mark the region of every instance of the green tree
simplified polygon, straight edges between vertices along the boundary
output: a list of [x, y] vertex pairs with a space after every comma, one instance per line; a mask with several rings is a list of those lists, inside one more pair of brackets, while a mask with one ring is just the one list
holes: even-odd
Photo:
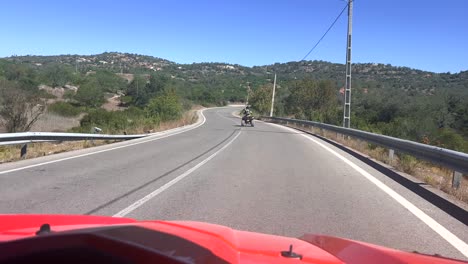
[[204, 92], [206, 88], [203, 85], [199, 84], [195, 84], [190, 91], [190, 99], [194, 101], [198, 102], [202, 100], [203, 100], [203, 92]]
[[103, 92], [101, 88], [99, 87], [98, 82], [94, 79], [90, 80], [89, 80], [81, 85], [78, 90], [74, 98], [80, 105], [85, 106], [94, 107], [98, 107], [103, 103], [104, 99]]
[[174, 120], [180, 118], [182, 114], [182, 106], [180, 100], [175, 91], [167, 91], [162, 94], [151, 99], [145, 109], [146, 114], [149, 119], [153, 117], [158, 118], [162, 121]]
[[146, 84], [145, 88], [147, 92], [151, 97], [156, 95], [161, 92], [168, 86], [169, 82], [169, 78], [167, 75], [159, 74], [151, 74], [149, 80], [150, 81]]
[[150, 97], [149, 96], [146, 88], [147, 82], [147, 80], [140, 75], [135, 75], [133, 80], [128, 84], [126, 92], [126, 95], [131, 97], [131, 99], [130, 103], [136, 106], [143, 107], [148, 103]]
[[43, 82], [53, 87], [62, 86], [63, 86], [72, 79], [72, 71], [70, 68], [63, 65], [56, 64], [52, 64], [52, 65], [46, 67], [44, 71], [42, 76]]
[[467, 141], [464, 140], [462, 136], [451, 129], [444, 128], [446, 129], [440, 129], [437, 134], [433, 142], [436, 145], [441, 147], [464, 152], [468, 152], [467, 146], [468, 147]]
[[291, 93], [286, 100], [286, 110], [288, 114], [294, 115], [298, 118], [303, 118], [322, 122], [333, 123], [337, 122], [336, 118], [338, 109], [338, 102], [336, 94], [336, 88], [331, 81], [315, 81], [311, 79], [305, 79], [297, 83], [297, 87], [291, 88]]
[[272, 89], [272, 85], [268, 84], [264, 85], [252, 92], [249, 99], [249, 103], [259, 114], [264, 115], [269, 114], [271, 107]]
[[127, 85], [127, 84], [125, 80], [113, 73], [106, 70], [99, 70], [101, 71], [97, 71], [94, 77], [96, 80], [99, 86], [103, 91], [115, 93], [119, 91], [124, 91]]
[[30, 92], [37, 92], [38, 81], [37, 80], [37, 72], [28, 65], [12, 63], [7, 63], [2, 65], [3, 71], [6, 78], [8, 80], [16, 82], [21, 88]]
[[29, 131], [33, 125], [44, 111], [45, 107], [43, 102], [37, 96], [32, 96], [25, 91], [17, 87], [16, 83], [10, 82], [0, 82], [0, 121], [9, 133]]
[[76, 107], [69, 103], [65, 102], [55, 102], [47, 107], [48, 112], [51, 112], [62, 116], [71, 117], [78, 116], [82, 111], [81, 107]]

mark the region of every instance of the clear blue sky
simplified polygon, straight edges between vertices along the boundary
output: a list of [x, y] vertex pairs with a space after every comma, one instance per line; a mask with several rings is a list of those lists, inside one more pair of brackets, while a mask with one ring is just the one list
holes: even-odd
[[[180, 63], [205, 62], [222, 62], [235, 63], [248, 66], [300, 60], [321, 36], [346, 4], [343, 0], [199, 0], [195, 1], [163, 0], [148, 1], [86, 0], [34, 1], [17, 0], [0, 2], [0, 33], [1, 38], [0, 57], [15, 55], [95, 54], [107, 51], [128, 52], [156, 56]], [[390, 0], [355, 0], [353, 26], [353, 62], [375, 62], [403, 66], [438, 72], [457, 72], [468, 69], [468, 0]], [[347, 16], [345, 12], [336, 25], [308, 58], [343, 63], [345, 58]]]

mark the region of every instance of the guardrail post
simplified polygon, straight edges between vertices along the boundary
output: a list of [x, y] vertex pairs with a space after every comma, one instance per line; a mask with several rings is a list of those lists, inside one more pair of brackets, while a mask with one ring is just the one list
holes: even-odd
[[[95, 134], [99, 134], [101, 131], [102, 133], [102, 129], [98, 127], [94, 127], [91, 129], [91, 133]], [[94, 139], [91, 139], [90, 141], [93, 146], [95, 145]]]
[[27, 144], [24, 144], [22, 148], [21, 147], [20, 158], [24, 159], [27, 153]]
[[337, 132], [336, 135], [336, 141], [338, 142], [343, 139], [343, 134]]
[[389, 149], [389, 160], [390, 164], [392, 164], [394, 159], [394, 153], [395, 153], [394, 149]]
[[459, 188], [461, 183], [462, 173], [455, 171], [453, 172], [452, 183], [452, 188], [458, 189]]

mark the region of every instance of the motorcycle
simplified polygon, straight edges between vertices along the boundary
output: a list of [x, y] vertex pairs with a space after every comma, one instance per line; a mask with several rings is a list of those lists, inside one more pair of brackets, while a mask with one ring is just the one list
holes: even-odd
[[250, 115], [248, 116], [243, 116], [241, 120], [241, 126], [244, 126], [248, 124], [252, 127], [254, 127], [254, 117]]

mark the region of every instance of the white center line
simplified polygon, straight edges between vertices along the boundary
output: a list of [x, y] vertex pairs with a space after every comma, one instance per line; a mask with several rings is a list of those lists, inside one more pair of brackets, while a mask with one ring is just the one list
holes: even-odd
[[233, 139], [232, 139], [221, 148], [211, 155], [196, 165], [175, 178], [157, 189], [140, 199], [124, 209], [112, 216], [115, 217], [123, 217], [130, 213], [144, 204], [153, 198], [169, 188], [189, 175], [196, 170], [201, 167], [225, 149], [235, 141], [242, 132], [240, 129]]

